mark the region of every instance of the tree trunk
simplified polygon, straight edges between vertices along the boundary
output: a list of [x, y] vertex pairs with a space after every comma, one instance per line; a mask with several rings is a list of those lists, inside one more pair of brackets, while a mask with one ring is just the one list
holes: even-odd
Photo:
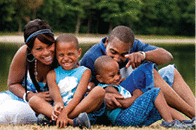
[[91, 25], [91, 16], [88, 20], [87, 31], [88, 35], [90, 33]]
[[22, 16], [20, 14], [18, 24], [18, 33], [21, 33], [22, 31], [21, 32], [22, 28]]
[[79, 33], [80, 25], [81, 23], [81, 19], [78, 15], [76, 28], [75, 35], [77, 36]]
[[113, 28], [112, 23], [110, 23], [109, 26], [109, 32], [108, 30], [109, 34], [111, 32]]
[[31, 18], [35, 19], [36, 17], [36, 8], [34, 8], [33, 11], [33, 17]]

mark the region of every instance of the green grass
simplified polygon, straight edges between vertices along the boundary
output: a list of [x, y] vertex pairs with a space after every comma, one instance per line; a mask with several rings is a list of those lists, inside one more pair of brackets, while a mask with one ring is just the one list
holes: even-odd
[[[153, 124], [147, 127], [140, 127], [142, 128], [136, 127], [126, 127], [110, 126], [98, 125], [94, 125], [90, 128], [93, 130], [158, 130], [156, 129], [163, 130], [173, 130], [170, 128], [171, 129], [167, 129], [165, 128], [160, 126], [161, 121], [158, 121]], [[12, 125], [0, 125], [0, 130], [60, 130], [56, 127], [58, 126], [50, 126], [52, 127], [44, 126], [39, 126], [35, 124], [36, 125], [14, 125], [16, 126]], [[81, 130], [77, 127], [72, 127], [71, 126], [67, 127], [63, 128], [63, 129], [74, 130]]]

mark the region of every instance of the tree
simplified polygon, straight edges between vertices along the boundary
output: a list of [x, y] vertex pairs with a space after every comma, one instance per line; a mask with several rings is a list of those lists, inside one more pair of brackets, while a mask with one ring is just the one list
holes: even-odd
[[[14, 0], [16, 1], [15, 5], [16, 9], [16, 18], [18, 22], [18, 32], [21, 32], [22, 28], [22, 22], [23, 18], [26, 22], [28, 22], [32, 19], [30, 18], [35, 19], [36, 17], [36, 9], [41, 5], [43, 4], [42, 0], [30, 0], [32, 1], [26, 0]], [[33, 12], [32, 18], [31, 16], [31, 12]]]
[[6, 32], [8, 28], [11, 29], [10, 27], [12, 27], [10, 24], [14, 21], [12, 16], [13, 16], [14, 13], [15, 15], [15, 10], [14, 6], [15, 2], [14, 0], [1, 0], [0, 3], [0, 10], [1, 8], [0, 13], [0, 17], [1, 15], [0, 20], [0, 26], [1, 24], [0, 29], [1, 31], [5, 31], [6, 29]]
[[[72, 0], [71, 3], [73, 8], [72, 8], [75, 13], [75, 14], [77, 17], [77, 21], [75, 34], [77, 35], [79, 32], [80, 27], [82, 20], [82, 18], [83, 20], [86, 16], [85, 12], [86, 14], [88, 10], [89, 12], [89, 7], [91, 6], [90, 3], [91, 0]], [[85, 11], [86, 9], [86, 13]]]
[[43, 3], [43, 1], [41, 0], [24, 0], [25, 4], [26, 6], [27, 4], [27, 7], [31, 9], [33, 12], [32, 20], [33, 19], [37, 18], [36, 17], [36, 9], [42, 5]]
[[69, 4], [68, 0], [43, 0], [44, 4], [40, 6], [40, 10], [37, 12], [37, 16], [42, 19], [47, 21], [53, 29], [53, 30], [57, 31], [61, 31], [72, 32], [74, 31], [73, 26], [73, 24], [75, 28], [75, 25], [75, 21], [72, 19], [75, 19], [74, 14], [70, 6], [70, 2]]
[[181, 35], [186, 35], [190, 36], [190, 35], [194, 36], [195, 34], [195, 4], [192, 4], [196, 2], [194, 0], [178, 0], [178, 7], [180, 7], [180, 17], [181, 15], [178, 26], [176, 29], [176, 34]]
[[112, 30], [113, 26], [117, 25], [123, 22], [130, 23], [130, 26], [132, 26], [133, 22], [135, 22], [139, 20], [139, 16], [142, 3], [141, 0], [136, 0], [132, 1], [128, 0], [103, 0], [105, 1], [101, 1], [97, 4], [97, 8], [101, 11], [101, 16], [104, 20], [105, 22], [109, 22], [109, 33]]

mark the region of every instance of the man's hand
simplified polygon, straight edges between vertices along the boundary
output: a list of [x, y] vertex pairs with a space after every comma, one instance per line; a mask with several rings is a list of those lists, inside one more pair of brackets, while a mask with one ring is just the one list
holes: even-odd
[[125, 57], [129, 59], [129, 61], [126, 65], [126, 69], [127, 68], [131, 65], [133, 69], [137, 68], [141, 63], [142, 59], [143, 61], [145, 57], [144, 56], [141, 52], [136, 52], [129, 54], [125, 55]]
[[124, 97], [119, 94], [113, 93], [106, 93], [105, 95], [105, 99], [106, 107], [108, 110], [112, 110], [118, 107], [122, 107], [122, 105], [116, 100], [119, 99], [124, 99]]

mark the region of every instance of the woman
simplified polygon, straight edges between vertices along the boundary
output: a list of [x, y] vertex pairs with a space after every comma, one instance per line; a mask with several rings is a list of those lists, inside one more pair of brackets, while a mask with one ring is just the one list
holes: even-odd
[[36, 122], [36, 117], [34, 112], [27, 103], [30, 98], [34, 95], [38, 96], [49, 102], [53, 102], [49, 94], [47, 85], [46, 84], [46, 76], [49, 71], [54, 68], [54, 66], [58, 62], [54, 62], [55, 46], [55, 40], [52, 31], [51, 27], [44, 20], [36, 19], [31, 21], [25, 26], [24, 31], [24, 38], [26, 44], [21, 47], [16, 53], [11, 63], [8, 78], [8, 86], [9, 90], [0, 93], [0, 124], [27, 124]]

